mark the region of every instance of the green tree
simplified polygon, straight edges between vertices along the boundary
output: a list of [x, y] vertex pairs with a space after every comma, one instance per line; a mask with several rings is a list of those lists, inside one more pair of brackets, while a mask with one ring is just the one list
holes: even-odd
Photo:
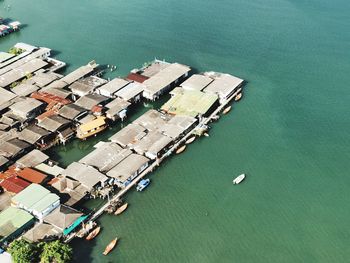
[[68, 245], [63, 243], [58, 240], [52, 242], [44, 243], [44, 245], [40, 244], [39, 243], [38, 247], [42, 247], [42, 252], [40, 256], [41, 262], [44, 263], [66, 263], [72, 260], [72, 256], [73, 252], [72, 248]]
[[17, 263], [30, 263], [37, 262], [37, 252], [36, 247], [32, 244], [22, 239], [18, 240], [16, 240], [11, 243], [8, 250], [12, 256], [14, 262]]

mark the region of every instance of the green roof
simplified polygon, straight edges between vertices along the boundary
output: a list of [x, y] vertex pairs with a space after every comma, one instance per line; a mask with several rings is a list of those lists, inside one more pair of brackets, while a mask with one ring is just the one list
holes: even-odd
[[172, 94], [176, 94], [167, 102], [163, 105], [161, 109], [171, 114], [180, 115], [185, 115], [195, 117], [199, 114], [205, 114], [212, 106], [218, 99], [217, 95], [213, 94], [209, 94], [196, 90], [185, 90], [179, 89]]
[[10, 207], [0, 213], [0, 236], [8, 236], [10, 235], [25, 225], [32, 220], [33, 220], [34, 217], [27, 212], [18, 208]]
[[12, 198], [12, 202], [17, 205], [21, 205], [27, 209], [29, 209], [41, 212], [42, 211], [55, 202], [60, 199], [57, 195], [52, 193], [41, 185], [33, 183]]

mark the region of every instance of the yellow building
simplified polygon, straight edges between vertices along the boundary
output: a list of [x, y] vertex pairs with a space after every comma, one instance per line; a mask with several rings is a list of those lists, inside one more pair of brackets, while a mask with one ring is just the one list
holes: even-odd
[[80, 125], [77, 129], [77, 137], [80, 139], [85, 139], [102, 131], [107, 128], [106, 118], [101, 116], [93, 120], [84, 124]]

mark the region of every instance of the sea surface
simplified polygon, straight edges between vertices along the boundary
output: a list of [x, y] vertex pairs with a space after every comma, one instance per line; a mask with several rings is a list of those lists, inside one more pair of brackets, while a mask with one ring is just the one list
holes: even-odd
[[[130, 208], [120, 217], [106, 215], [100, 218], [101, 234], [93, 242], [73, 241], [76, 262], [189, 262], [292, 263], [305, 262], [310, 263], [349, 262], [350, 254], [350, 202], [349, 198], [350, 182], [350, 134], [350, 0], [205, 0], [152, 0], [108, 0], [90, 1], [5, 0], [0, 2], [0, 16], [13, 18], [25, 24], [23, 30], [0, 40], [0, 50], [7, 50], [18, 41], [53, 48], [57, 58], [69, 63], [68, 72], [94, 59], [99, 63], [117, 65], [118, 69], [106, 77], [124, 76], [132, 69], [156, 58], [188, 64], [199, 72], [211, 70], [233, 74], [247, 80], [243, 99], [235, 105], [230, 113], [211, 125], [210, 137], [197, 140], [181, 155], [172, 157], [150, 176], [152, 183], [146, 191], [139, 193], [131, 191], [126, 198]], [[100, 136], [86, 142], [75, 141], [64, 146], [53, 149], [53, 157], [64, 166], [79, 159], [92, 150], [95, 143], [106, 139], [127, 123], [117, 125]], [[117, 236], [121, 238], [117, 248], [106, 258], [101, 254], [107, 244]], [[159, 107], [159, 103], [137, 106], [129, 115], [130, 122], [150, 107]], [[232, 186], [232, 179], [242, 173], [247, 173], [247, 179], [239, 186]], [[91, 208], [102, 201], [93, 201], [85, 204]]]

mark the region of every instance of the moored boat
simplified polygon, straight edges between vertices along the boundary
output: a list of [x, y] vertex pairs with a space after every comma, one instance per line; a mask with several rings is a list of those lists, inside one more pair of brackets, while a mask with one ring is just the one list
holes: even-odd
[[99, 225], [98, 227], [93, 230], [86, 238], [86, 240], [91, 240], [95, 238], [100, 232], [101, 228]]
[[180, 154], [181, 153], [186, 149], [186, 145], [184, 145], [182, 146], [176, 150], [176, 154]]
[[205, 132], [204, 135], [204, 136], [209, 137], [209, 134]]
[[139, 182], [136, 188], [137, 191], [143, 191], [150, 183], [150, 179], [146, 178], [148, 179], [144, 179]]
[[191, 137], [188, 139], [187, 139], [185, 143], [188, 144], [192, 143], [196, 138], [197, 137], [193, 136]]
[[128, 203], [126, 203], [120, 207], [116, 210], [114, 214], [117, 215], [121, 214], [122, 213], [127, 209], [128, 205]]
[[235, 96], [235, 101], [239, 101], [242, 97], [242, 93], [240, 93]]
[[110, 242], [105, 249], [103, 253], [103, 255], [108, 255], [113, 249], [116, 245], [118, 240], [118, 238], [116, 238]]
[[230, 106], [226, 107], [223, 111], [223, 114], [226, 114], [231, 110], [232, 106]]
[[242, 174], [240, 175], [233, 180], [233, 184], [238, 184], [242, 182], [245, 178], [245, 174]]

